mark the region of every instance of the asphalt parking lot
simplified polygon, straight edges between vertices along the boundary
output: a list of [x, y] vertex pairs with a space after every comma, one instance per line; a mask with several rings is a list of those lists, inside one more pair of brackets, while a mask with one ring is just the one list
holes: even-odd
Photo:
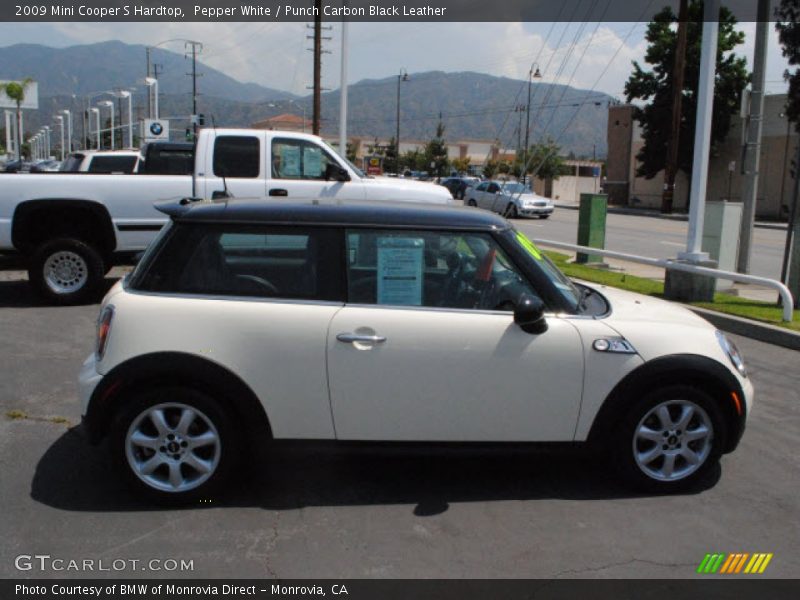
[[[800, 577], [800, 388], [800, 353], [737, 337], [756, 387], [757, 403], [739, 450], [725, 457], [715, 480], [699, 493], [671, 497], [639, 496], [619, 487], [603, 460], [582, 455], [541, 452], [512, 455], [448, 454], [432, 457], [417, 455], [327, 455], [309, 451], [285, 451], [267, 461], [247, 461], [254, 476], [241, 482], [229, 495], [193, 508], [167, 510], [148, 506], [129, 496], [103, 448], [90, 448], [76, 425], [79, 419], [75, 378], [83, 359], [92, 349], [97, 306], [57, 308], [41, 306], [13, 273], [0, 277], [0, 409], [0, 577], [155, 576], [217, 577], [444, 578], [544, 577], [691, 578], [706, 552], [774, 552], [774, 557], [763, 577]], [[18, 571], [14, 559], [22, 554], [76, 560], [193, 560], [193, 570], [185, 572], [142, 571], [140, 566], [117, 572]]]

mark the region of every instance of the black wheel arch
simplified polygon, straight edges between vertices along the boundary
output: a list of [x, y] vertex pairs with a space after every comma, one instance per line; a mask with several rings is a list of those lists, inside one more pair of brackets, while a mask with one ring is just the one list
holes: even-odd
[[40, 244], [51, 239], [62, 237], [73, 237], [96, 247], [107, 260], [116, 248], [116, 235], [111, 217], [105, 205], [99, 202], [82, 199], [56, 198], [47, 198], [24, 201], [18, 204], [14, 212], [12, 223], [12, 245], [22, 253], [29, 254]]
[[208, 359], [189, 354], [176, 352], [157, 352], [129, 359], [114, 368], [104, 376], [93, 392], [83, 422], [91, 444], [99, 444], [108, 434], [114, 418], [138, 390], [159, 385], [182, 386], [199, 391], [225, 403], [221, 408], [230, 411], [235, 422], [244, 429], [248, 441], [253, 442], [253, 450], [257, 449], [258, 443], [272, 438], [271, 427], [265, 409], [251, 388], [238, 376], [223, 366]]
[[[746, 409], [742, 387], [730, 370], [716, 360], [701, 355], [681, 354], [661, 357], [644, 363], [625, 376], [615, 387], [607, 397], [597, 414], [590, 430], [587, 441], [592, 446], [601, 447], [614, 427], [625, 412], [639, 396], [658, 388], [676, 384], [691, 385], [708, 393], [718, 403], [728, 428], [722, 453], [732, 452], [736, 447], [744, 431], [746, 418]], [[739, 414], [731, 393], [736, 393], [740, 400], [741, 414]]]

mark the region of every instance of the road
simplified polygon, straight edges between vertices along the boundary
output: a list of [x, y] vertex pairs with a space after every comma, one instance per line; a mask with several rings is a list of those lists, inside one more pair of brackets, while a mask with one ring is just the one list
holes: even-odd
[[[522, 455], [366, 456], [284, 452], [265, 462], [248, 461], [253, 478], [242, 479], [228, 497], [183, 510], [155, 509], [131, 498], [111, 466], [106, 449], [88, 447], [79, 429], [75, 378], [82, 360], [92, 349], [97, 306], [60, 308], [38, 306], [22, 282], [0, 281], [0, 365], [0, 507], [0, 577], [109, 576], [274, 577], [391, 578], [600, 577], [691, 578], [706, 552], [774, 552], [774, 557], [764, 577], [800, 577], [800, 408], [799, 353], [742, 338], [735, 338], [747, 358], [757, 393], [757, 403], [739, 450], [723, 459], [718, 480], [700, 493], [666, 497], [635, 495], [616, 484], [608, 464], [595, 458], [543, 452]], [[193, 560], [192, 572], [91, 572], [17, 571], [13, 561], [19, 554], [38, 554], [67, 559], [176, 559]]]
[[[675, 258], [677, 253], [685, 250], [688, 222], [635, 215], [607, 214], [606, 249], [660, 259]], [[755, 227], [753, 251], [751, 257], [751, 274], [776, 279], [780, 278], [786, 231]], [[515, 225], [531, 237], [577, 244], [578, 211], [557, 207], [554, 213], [548, 220], [526, 219], [515, 220]]]

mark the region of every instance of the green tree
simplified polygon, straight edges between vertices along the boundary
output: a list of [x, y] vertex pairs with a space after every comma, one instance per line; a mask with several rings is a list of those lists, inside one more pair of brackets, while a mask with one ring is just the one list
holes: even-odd
[[437, 125], [435, 137], [427, 143], [424, 152], [426, 165], [425, 170], [430, 170], [431, 174], [440, 177], [448, 174], [449, 168], [448, 151], [444, 137], [445, 125], [440, 121]]
[[483, 176], [488, 179], [492, 179], [498, 170], [498, 161], [494, 159], [488, 159], [483, 167]]
[[550, 179], [555, 180], [559, 178], [563, 171], [563, 166], [564, 160], [560, 154], [560, 147], [552, 139], [548, 138], [542, 142], [531, 146], [528, 151], [528, 173], [540, 179]]
[[782, 0], [775, 12], [778, 19], [775, 26], [778, 33], [783, 55], [791, 66], [795, 67], [794, 72], [787, 69], [783, 74], [789, 85], [787, 107], [787, 115], [790, 121], [794, 122], [796, 130], [800, 133], [800, 0]]
[[[32, 83], [32, 79], [28, 77], [20, 81], [11, 81], [4, 84], [0, 87], [7, 97], [15, 102], [16, 106], [16, 113], [17, 131], [22, 133], [21, 112], [21, 106], [25, 99], [27, 87]], [[22, 155], [22, 141], [18, 140], [17, 151], [17, 159], [21, 161]]]
[[[633, 72], [625, 84], [626, 102], [638, 100], [648, 103], [643, 107], [636, 109], [636, 117], [641, 125], [644, 144], [636, 158], [641, 162], [636, 174], [651, 179], [665, 168], [668, 140], [671, 133], [672, 79], [677, 33], [673, 27], [677, 19], [670, 7], [665, 7], [649, 22], [646, 37], [649, 44], [644, 59], [653, 68], [645, 71], [637, 62], [633, 61]], [[744, 33], [735, 30], [736, 20], [727, 8], [723, 7], [720, 12], [718, 45], [716, 61], [716, 78], [711, 136], [712, 148], [727, 137], [733, 116], [739, 109], [742, 91], [749, 80], [745, 58], [736, 56], [732, 51], [744, 41]], [[703, 3], [698, 0], [691, 0], [688, 7], [687, 42], [678, 161], [678, 168], [691, 176], [694, 148], [694, 133], [697, 107], [703, 12]]]
[[398, 150], [397, 142], [395, 137], [390, 138], [388, 146], [383, 146], [383, 154], [384, 158], [383, 167], [385, 172], [395, 173], [399, 173]]
[[467, 173], [469, 169], [471, 163], [468, 157], [462, 158], [456, 158], [451, 161], [453, 168], [459, 173]]

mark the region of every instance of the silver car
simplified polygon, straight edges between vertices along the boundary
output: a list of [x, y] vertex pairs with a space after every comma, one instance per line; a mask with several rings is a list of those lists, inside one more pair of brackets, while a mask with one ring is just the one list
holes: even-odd
[[523, 184], [516, 182], [486, 181], [467, 191], [468, 197], [466, 204], [470, 206], [475, 206], [501, 214], [507, 218], [530, 217], [536, 216], [544, 219], [548, 218], [555, 208], [551, 199], [536, 194]]

